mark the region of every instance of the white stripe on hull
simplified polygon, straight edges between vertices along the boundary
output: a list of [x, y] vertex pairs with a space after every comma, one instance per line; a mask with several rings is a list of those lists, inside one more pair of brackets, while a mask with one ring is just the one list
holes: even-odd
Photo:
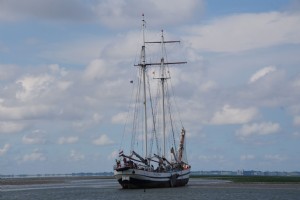
[[183, 171], [161, 172], [155, 172], [147, 171], [136, 169], [126, 169], [128, 170], [120, 171], [114, 171], [114, 175], [115, 177], [119, 182], [122, 186], [124, 188], [142, 188], [163, 187], [173, 187], [182, 186], [186, 185], [189, 179], [190, 169], [182, 170]]

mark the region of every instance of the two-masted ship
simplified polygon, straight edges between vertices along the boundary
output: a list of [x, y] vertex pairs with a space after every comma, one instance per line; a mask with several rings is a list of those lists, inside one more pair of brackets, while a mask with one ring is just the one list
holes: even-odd
[[[131, 133], [131, 148], [127, 155], [123, 149], [121, 149], [114, 168], [114, 176], [124, 189], [131, 188], [143, 188], [174, 187], [183, 186], [188, 183], [191, 166], [189, 165], [187, 160], [185, 143], [186, 137], [186, 132], [179, 118], [180, 128], [175, 124], [176, 122], [173, 112], [172, 106], [177, 105], [171, 99], [174, 90], [170, 89], [172, 86], [170, 82], [171, 76], [169, 67], [175, 65], [187, 63], [185, 62], [167, 62], [166, 44], [171, 43], [177, 43], [180, 41], [166, 41], [164, 38], [164, 33], [162, 30], [160, 41], [146, 41], [145, 36], [145, 31], [146, 23], [143, 14], [142, 29], [143, 40], [141, 50], [140, 59], [136, 65], [139, 69], [136, 93], [134, 97], [135, 101], [133, 112], [133, 123]], [[156, 62], [152, 62], [146, 59], [146, 49], [147, 45], [161, 45], [161, 58]], [[151, 95], [150, 83], [150, 80], [156, 83], [157, 95]], [[148, 68], [153, 68], [159, 71], [157, 75], [151, 79], [149, 76], [149, 72]], [[141, 150], [135, 149], [135, 145], [139, 144], [139, 140], [143, 143]], [[135, 139], [142, 134], [142, 138]], [[154, 148], [157, 148], [154, 154]], [[138, 122], [142, 125], [137, 125]]]

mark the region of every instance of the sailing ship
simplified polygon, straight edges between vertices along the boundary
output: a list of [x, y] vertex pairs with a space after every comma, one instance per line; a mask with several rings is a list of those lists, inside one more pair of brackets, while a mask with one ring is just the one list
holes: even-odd
[[[166, 41], [164, 38], [164, 32], [161, 31], [161, 41], [150, 42], [145, 40], [145, 33], [146, 23], [143, 14], [142, 25], [142, 33], [143, 39], [140, 56], [137, 66], [139, 70], [133, 115], [133, 120], [130, 154], [125, 154], [124, 150], [120, 150], [114, 169], [114, 175], [123, 189], [140, 188], [177, 187], [184, 186], [188, 183], [191, 167], [188, 163], [186, 153], [186, 132], [180, 119], [176, 121], [172, 114], [172, 106], [177, 103], [171, 102], [171, 95], [174, 90], [170, 90], [171, 84], [169, 83], [171, 79], [169, 68], [171, 66], [181, 64], [186, 64], [186, 62], [168, 62], [166, 52], [166, 44], [181, 42], [179, 41]], [[157, 44], [161, 46], [161, 56], [159, 62], [150, 62], [146, 57], [146, 46]], [[159, 76], [151, 79], [160, 85], [156, 88], [158, 92], [155, 97], [151, 95], [150, 83], [149, 70], [147, 70], [152, 67], [157, 69]], [[135, 148], [136, 144], [139, 145], [139, 140], [143, 141], [140, 153]], [[175, 125], [175, 121], [180, 122], [180, 126], [179, 130], [174, 130], [179, 127]], [[155, 142], [156, 144], [156, 153], [153, 153], [153, 148]], [[143, 138], [135, 139], [142, 132]], [[137, 120], [140, 115], [143, 120]], [[173, 139], [166, 140], [171, 135]], [[157, 99], [155, 103], [153, 99]], [[166, 150], [170, 146], [169, 151]], [[140, 123], [140, 126], [135, 123]]]

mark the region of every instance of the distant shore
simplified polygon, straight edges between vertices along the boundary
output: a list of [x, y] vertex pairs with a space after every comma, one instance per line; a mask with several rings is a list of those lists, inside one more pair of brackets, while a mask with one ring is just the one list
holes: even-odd
[[207, 176], [200, 175], [198, 176], [191, 176], [191, 178], [211, 179], [212, 180], [222, 180], [229, 181], [235, 183], [271, 183], [269, 184], [276, 183], [289, 183], [300, 184], [300, 176], [226, 176], [228, 175], [218, 176], [209, 175]]
[[19, 178], [21, 177], [15, 178], [1, 178], [0, 181], [0, 186], [3, 185], [27, 185], [46, 184], [55, 184], [66, 183], [71, 181], [80, 180], [85, 180], [104, 179], [111, 179], [114, 177], [110, 176], [61, 176], [57, 177], [53, 176], [55, 177], [29, 177]]
[[[213, 184], [213, 188], [217, 186], [227, 187], [231, 187], [235, 185], [257, 185], [255, 186], [264, 185], [274, 185], [272, 186], [281, 185], [292, 185], [300, 187], [300, 177], [272, 176], [191, 176], [189, 186], [193, 186], [192, 179], [218, 180], [224, 181], [224, 183]], [[113, 179], [113, 176], [60, 176], [56, 177], [37, 177], [15, 178], [0, 178], [0, 185], [29, 185], [50, 184], [60, 184], [67, 183], [71, 181], [82, 180], [86, 180], [109, 179]], [[205, 187], [205, 184], [201, 185], [201, 186]], [[211, 187], [212, 185], [208, 185], [206, 186]]]

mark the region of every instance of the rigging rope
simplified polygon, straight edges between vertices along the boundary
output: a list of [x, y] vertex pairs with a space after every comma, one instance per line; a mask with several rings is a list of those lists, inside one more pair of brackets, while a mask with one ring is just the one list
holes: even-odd
[[[153, 117], [153, 111], [152, 100], [150, 88], [149, 76], [147, 72], [146, 74], [147, 84], [148, 88], [147, 86], [148, 91], [150, 104], [152, 117], [153, 128], [152, 132], [155, 131], [155, 119]], [[153, 143], [153, 137], [151, 137], [150, 140], [150, 146], [149, 155], [153, 154], [152, 153]]]
[[134, 94], [134, 89], [133, 82], [134, 84], [133, 80], [131, 83], [132, 85], [131, 89], [130, 102], [127, 109], [127, 114], [126, 114], [127, 116], [125, 120], [125, 123], [123, 129], [122, 138], [120, 144], [119, 149], [120, 151], [123, 147], [124, 136], [126, 132], [127, 123], [129, 118], [130, 118], [130, 109], [131, 105], [130, 105], [133, 100]]
[[[157, 130], [161, 130], [161, 123], [158, 117], [159, 102], [160, 92], [160, 88], [159, 86], [160, 84], [158, 80], [157, 85], [156, 99], [155, 102], [155, 117], [157, 120], [156, 124], [156, 128]], [[162, 151], [161, 146], [159, 143], [158, 136], [157, 132], [155, 135], [155, 136], [157, 148], [157, 155], [162, 155]]]
[[[166, 94], [168, 105], [168, 110], [169, 114], [170, 122], [172, 133], [173, 139], [173, 143], [175, 150], [176, 151], [177, 151], [177, 147], [175, 137], [174, 125], [172, 115], [171, 113], [173, 112], [171, 111], [172, 105], [170, 100], [170, 96], [169, 91], [167, 86], [166, 90]], [[175, 129], [176, 130], [177, 130], [176, 126]]]
[[138, 118], [140, 111], [139, 107], [140, 97], [140, 88], [142, 83], [141, 76], [142, 70], [139, 70], [139, 73], [137, 89], [135, 103], [134, 108], [134, 112], [132, 128], [132, 132], [131, 147], [131, 151], [135, 150], [134, 149], [136, 136], [138, 128], [139, 127], [137, 127], [139, 123], [138, 122], [139, 116]]

